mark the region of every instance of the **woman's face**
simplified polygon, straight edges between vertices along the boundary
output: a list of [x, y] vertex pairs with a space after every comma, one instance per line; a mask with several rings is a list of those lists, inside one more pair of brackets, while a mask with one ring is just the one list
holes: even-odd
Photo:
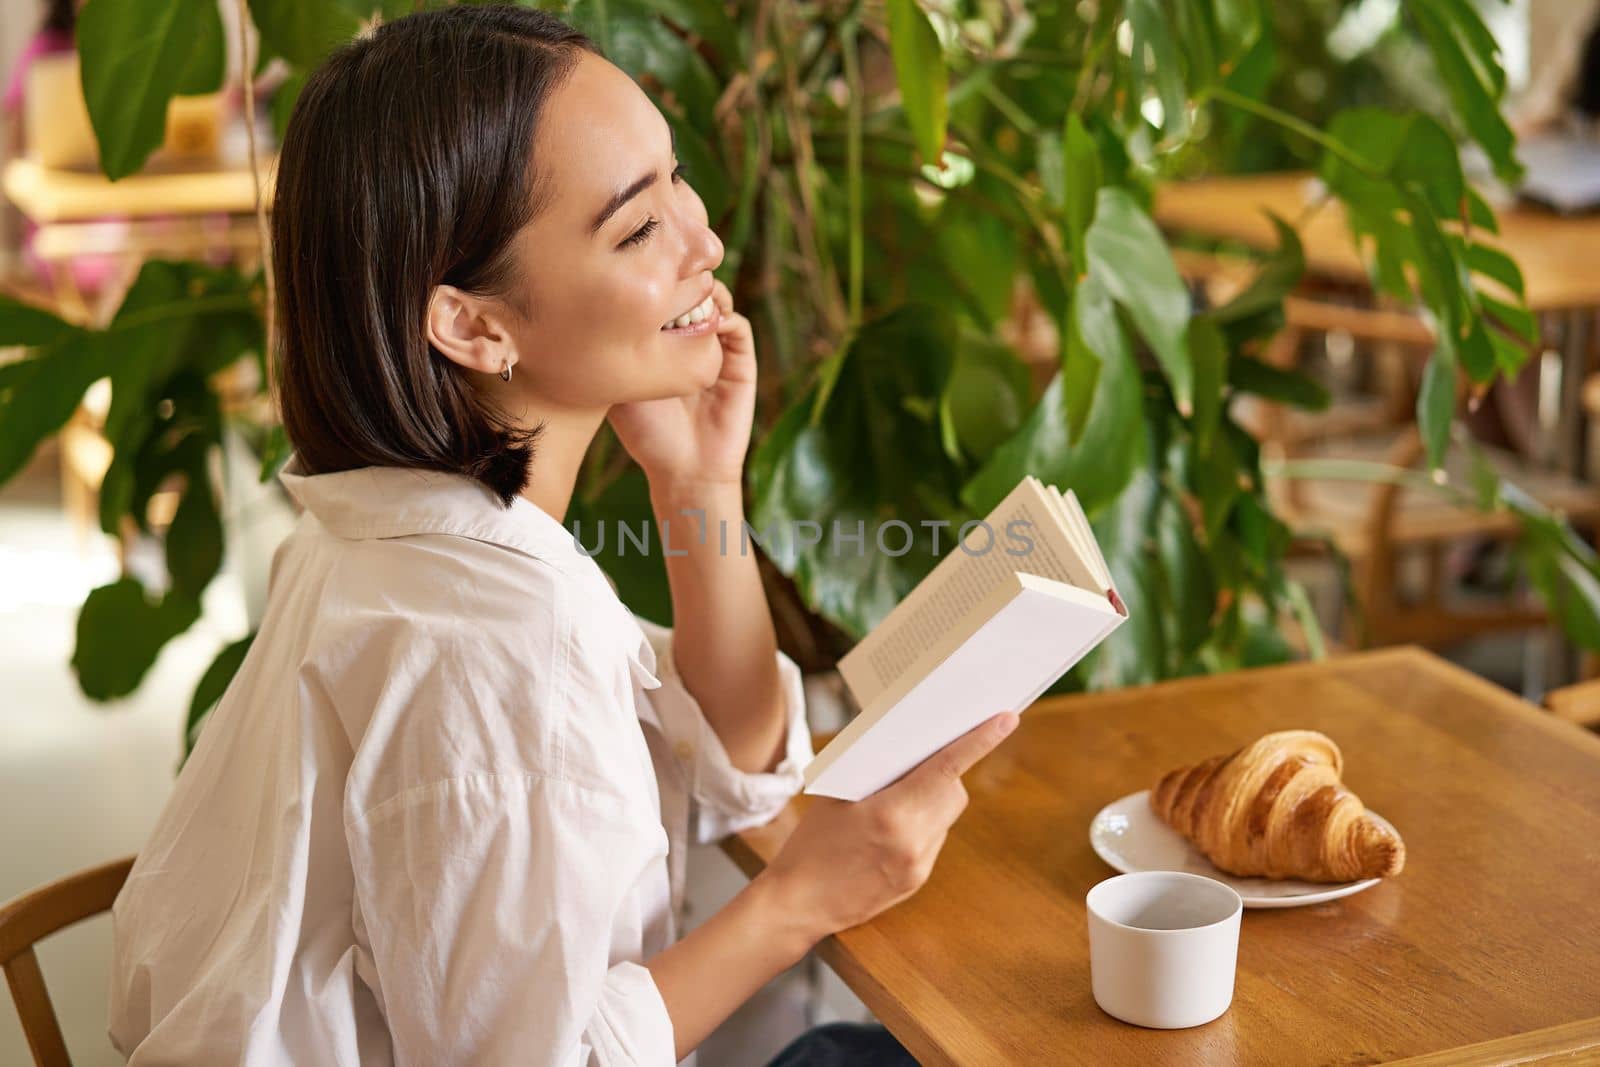
[[542, 403], [581, 409], [603, 409], [620, 402], [688, 394], [715, 382], [722, 362], [714, 306], [703, 324], [669, 331], [662, 327], [710, 299], [714, 270], [723, 258], [723, 245], [710, 229], [702, 200], [676, 171], [671, 129], [650, 98], [625, 74], [606, 60], [584, 52], [567, 80], [547, 100], [533, 154], [548, 198], [542, 212], [515, 237], [517, 303], [526, 311], [513, 328], [519, 360], [514, 371], [517, 390]]

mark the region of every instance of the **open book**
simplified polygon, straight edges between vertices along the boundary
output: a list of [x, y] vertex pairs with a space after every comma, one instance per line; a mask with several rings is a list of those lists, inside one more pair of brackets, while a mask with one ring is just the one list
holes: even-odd
[[1125, 620], [1128, 615], [1077, 498], [1028, 476], [957, 546], [839, 663], [840, 675], [863, 710], [810, 763], [804, 772], [805, 792], [859, 801], [895, 780], [953, 740], [999, 712], [1023, 710]]

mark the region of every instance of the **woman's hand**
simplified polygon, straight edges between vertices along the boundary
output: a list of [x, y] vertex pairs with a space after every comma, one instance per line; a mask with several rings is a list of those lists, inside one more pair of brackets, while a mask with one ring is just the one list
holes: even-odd
[[1008, 736], [1018, 721], [1014, 712], [995, 716], [951, 743], [893, 784], [858, 803], [817, 797], [812, 803], [778, 855], [761, 875], [781, 887], [776, 894], [790, 922], [799, 924], [813, 943], [835, 932], [863, 923], [915, 893], [929, 876], [949, 828], [968, 803], [961, 775]]
[[754, 408], [757, 368], [750, 322], [734, 310], [731, 294], [725, 284], [716, 280], [711, 297], [722, 316], [716, 334], [722, 350], [722, 364], [717, 380], [707, 389], [690, 395], [618, 404], [611, 409], [607, 417], [622, 444], [645, 472], [653, 491], [682, 482], [741, 485], [743, 463], [750, 439]]

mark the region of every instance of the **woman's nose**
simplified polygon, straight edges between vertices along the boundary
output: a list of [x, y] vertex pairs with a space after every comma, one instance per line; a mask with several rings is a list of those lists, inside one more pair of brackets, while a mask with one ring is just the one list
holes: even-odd
[[689, 227], [686, 263], [686, 274], [690, 276], [703, 272], [713, 271], [721, 264], [724, 254], [724, 246], [713, 230], [705, 222], [697, 222]]

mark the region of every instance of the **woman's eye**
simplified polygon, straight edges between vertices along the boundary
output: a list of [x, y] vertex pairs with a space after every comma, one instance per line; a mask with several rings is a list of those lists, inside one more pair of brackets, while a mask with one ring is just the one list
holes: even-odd
[[643, 243], [648, 239], [658, 226], [658, 220], [651, 218], [636, 231], [622, 241], [619, 247], [624, 248], [634, 247]]
[[675, 182], [682, 182], [687, 172], [686, 166], [680, 162], [675, 167], [672, 173], [672, 180]]

